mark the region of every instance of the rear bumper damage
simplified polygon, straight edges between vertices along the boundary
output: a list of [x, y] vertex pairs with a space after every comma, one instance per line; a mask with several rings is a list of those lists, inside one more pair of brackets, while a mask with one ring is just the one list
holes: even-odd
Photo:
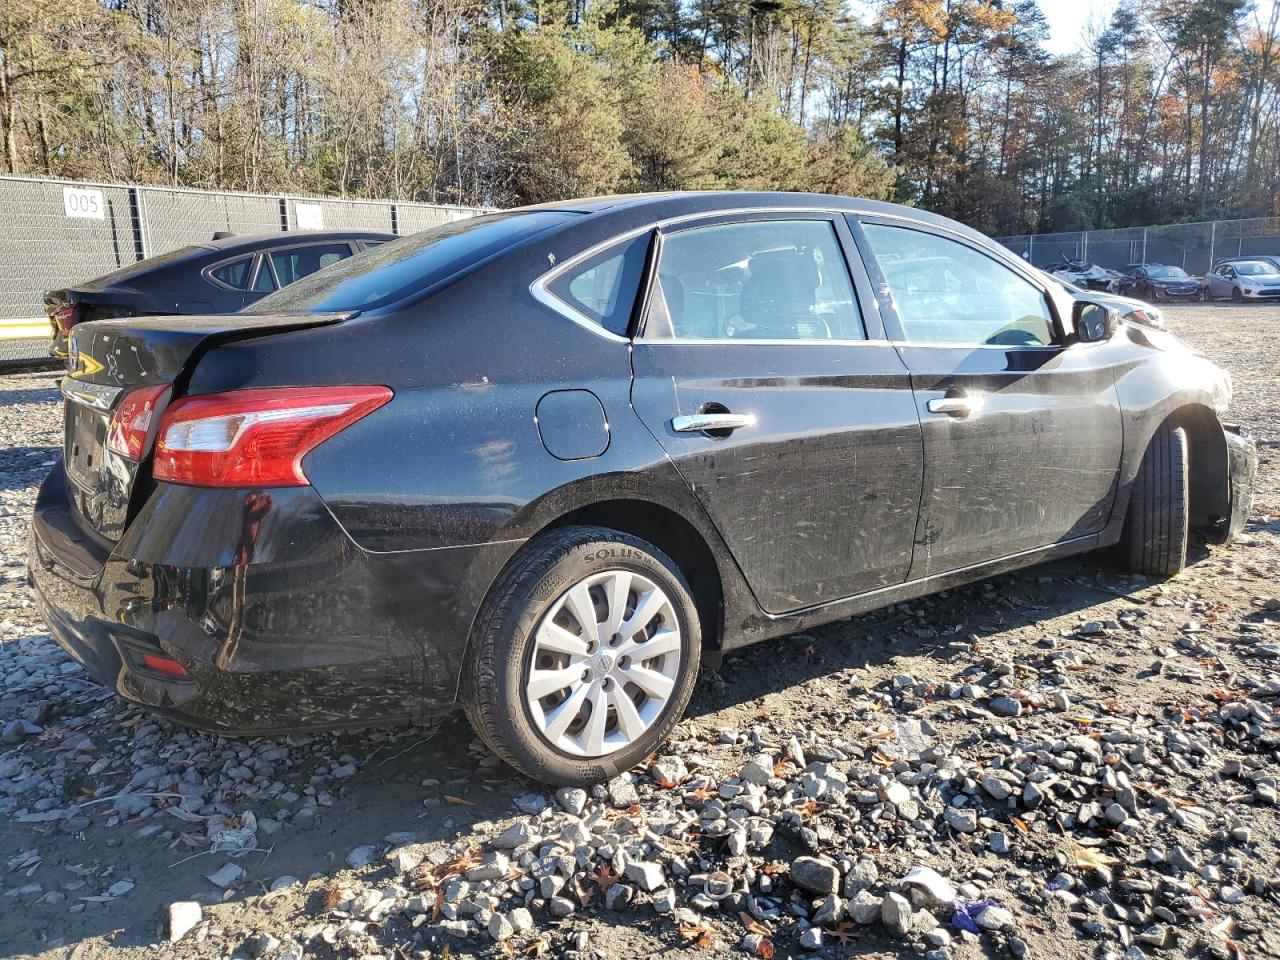
[[[127, 699], [203, 729], [234, 735], [412, 721], [452, 709], [467, 636], [480, 599], [473, 584], [489, 582], [513, 549], [505, 543], [390, 554], [368, 553], [351, 542], [313, 489], [214, 490], [159, 484], [118, 543], [111, 545], [83, 529], [66, 495], [66, 477], [58, 466], [41, 486], [30, 530], [29, 571], [39, 609], [55, 639], [98, 680]], [[177, 677], [149, 669], [142, 659], [148, 652], [178, 661], [188, 676]]]

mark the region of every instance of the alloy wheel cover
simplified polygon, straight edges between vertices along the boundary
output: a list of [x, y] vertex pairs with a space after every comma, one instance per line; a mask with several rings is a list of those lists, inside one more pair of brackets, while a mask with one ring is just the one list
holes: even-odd
[[591, 573], [570, 586], [551, 605], [536, 624], [522, 685], [523, 702], [539, 734], [555, 749], [580, 758], [604, 757], [629, 747], [659, 720], [674, 695], [681, 667], [683, 639], [674, 604], [667, 592], [648, 576], [629, 570], [610, 569]]

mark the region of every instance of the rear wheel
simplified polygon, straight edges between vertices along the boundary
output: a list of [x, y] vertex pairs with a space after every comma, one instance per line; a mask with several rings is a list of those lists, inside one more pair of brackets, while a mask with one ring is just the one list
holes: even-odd
[[1134, 572], [1162, 578], [1174, 575], [1185, 567], [1188, 541], [1188, 443], [1184, 429], [1165, 424], [1159, 428], [1148, 446], [1133, 485], [1120, 547], [1127, 567]]
[[468, 717], [477, 734], [508, 763], [533, 778], [560, 784], [584, 786], [604, 781], [644, 759], [658, 747], [684, 712], [695, 682], [701, 642], [696, 608], [682, 573], [664, 553], [640, 538], [601, 527], [569, 527], [551, 531], [529, 543], [508, 567], [484, 603], [477, 624], [464, 677], [463, 695]]

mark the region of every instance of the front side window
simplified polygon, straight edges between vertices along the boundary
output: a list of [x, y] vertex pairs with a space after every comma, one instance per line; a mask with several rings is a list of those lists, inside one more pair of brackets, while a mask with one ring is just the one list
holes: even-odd
[[1052, 317], [1043, 291], [1011, 269], [962, 243], [910, 228], [865, 223], [864, 231], [890, 290], [906, 341], [918, 343], [953, 343], [978, 345], [1039, 346], [1053, 343]]
[[792, 340], [862, 340], [866, 337], [849, 274], [833, 224], [825, 220], [742, 221], [686, 230], [664, 237], [658, 271], [645, 327], [645, 337], [685, 339]]
[[209, 270], [209, 276], [223, 285], [236, 290], [246, 290], [248, 286], [253, 257], [247, 256], [221, 264]]
[[318, 244], [272, 251], [270, 256], [277, 277], [281, 286], [286, 286], [325, 267], [351, 256], [353, 251], [348, 243], [336, 243], [334, 244]]
[[651, 237], [648, 232], [639, 236], [620, 242], [558, 274], [547, 286], [549, 292], [583, 316], [617, 336], [626, 336], [642, 276], [648, 247]]

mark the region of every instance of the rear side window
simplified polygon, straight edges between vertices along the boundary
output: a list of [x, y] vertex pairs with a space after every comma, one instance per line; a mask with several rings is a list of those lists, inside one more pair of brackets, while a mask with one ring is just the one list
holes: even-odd
[[258, 271], [254, 280], [252, 288], [254, 292], [272, 292], [278, 289], [270, 266], [264, 257], [259, 264]]
[[616, 244], [559, 274], [547, 286], [548, 291], [582, 315], [617, 336], [626, 336], [643, 271], [651, 235], [646, 233]]
[[487, 259], [519, 245], [545, 231], [575, 218], [578, 214], [554, 209], [489, 215], [446, 223], [384, 244], [357, 257], [348, 258], [319, 273], [312, 274], [258, 301], [247, 313], [300, 313], [372, 309], [400, 301]]
[[246, 256], [217, 266], [208, 271], [209, 276], [223, 285], [236, 290], [244, 290], [248, 288], [251, 267], [253, 260], [253, 256]]
[[1041, 346], [1053, 343], [1052, 319], [1044, 293], [1020, 274], [965, 244], [932, 234], [908, 228], [867, 223], [863, 227], [892, 295], [895, 309], [908, 342], [1017, 346]]
[[860, 340], [865, 338], [861, 316], [835, 229], [827, 219], [732, 222], [683, 230], [665, 237], [645, 326], [646, 338], [765, 340]]
[[281, 286], [286, 286], [325, 267], [351, 256], [352, 252], [350, 245], [345, 243], [311, 245], [272, 251], [270, 256], [278, 280]]

